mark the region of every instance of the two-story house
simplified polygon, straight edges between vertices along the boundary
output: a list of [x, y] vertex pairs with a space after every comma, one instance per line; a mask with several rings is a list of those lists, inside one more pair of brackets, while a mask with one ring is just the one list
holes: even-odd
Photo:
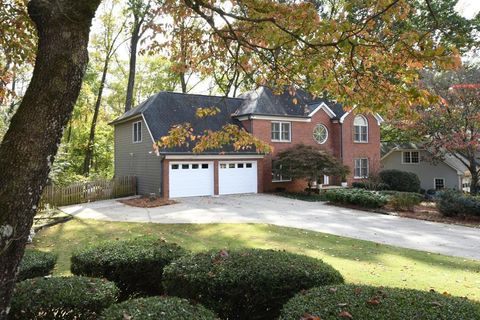
[[[238, 98], [233, 98], [169, 92], [160, 92], [112, 122], [115, 127], [115, 176], [137, 175], [138, 193], [143, 194], [155, 193], [171, 198], [178, 197], [267, 192], [281, 188], [292, 191], [300, 191], [306, 187], [305, 181], [292, 180], [282, 174], [281, 168], [275, 167], [275, 157], [278, 152], [299, 143], [317, 146], [329, 152], [351, 168], [351, 173], [347, 178], [348, 183], [367, 177], [370, 171], [380, 168], [380, 124], [383, 120], [377, 114], [348, 112], [340, 104], [322, 99], [316, 99], [304, 91], [298, 90], [294, 93], [286, 91], [281, 94], [276, 94], [266, 87], [260, 87], [254, 91], [246, 93]], [[192, 153], [193, 146], [161, 149], [159, 154], [153, 151], [152, 145], [168, 132], [172, 126], [190, 122], [196, 134], [209, 130], [220, 130], [225, 124], [233, 124], [241, 127], [273, 147], [273, 153], [266, 155], [257, 153], [253, 150], [237, 152], [230, 147], [209, 152]], [[196, 109], [216, 107], [221, 111], [209, 117], [197, 118]], [[324, 184], [340, 184], [340, 177], [324, 177]]]

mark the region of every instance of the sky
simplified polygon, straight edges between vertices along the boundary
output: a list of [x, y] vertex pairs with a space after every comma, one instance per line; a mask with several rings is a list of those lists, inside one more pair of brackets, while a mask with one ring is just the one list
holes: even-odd
[[456, 11], [466, 18], [469, 19], [473, 18], [480, 10], [480, 0], [459, 0], [456, 5], [455, 7]]

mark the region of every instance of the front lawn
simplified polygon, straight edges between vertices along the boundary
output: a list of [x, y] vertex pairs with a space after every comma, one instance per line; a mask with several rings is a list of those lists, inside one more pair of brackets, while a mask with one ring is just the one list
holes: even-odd
[[34, 239], [33, 247], [46, 251], [52, 251], [58, 253], [58, 263], [54, 274], [61, 275], [69, 274], [70, 256], [74, 249], [109, 239], [127, 239], [142, 236], [154, 236], [175, 242], [188, 249], [198, 251], [209, 249], [238, 248], [266, 248], [281, 249], [322, 259], [341, 272], [349, 283], [402, 287], [426, 290], [433, 289], [441, 293], [446, 292], [453, 295], [464, 296], [480, 301], [480, 261], [475, 261], [383, 245], [371, 242], [330, 235], [311, 231], [260, 224], [205, 224], [201, 225], [185, 224], [162, 225], [158, 224], [126, 223], [74, 219], [70, 221], [42, 230]]

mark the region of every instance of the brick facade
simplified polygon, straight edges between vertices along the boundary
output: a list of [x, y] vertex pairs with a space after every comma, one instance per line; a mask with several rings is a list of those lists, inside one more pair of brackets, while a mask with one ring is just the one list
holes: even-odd
[[[338, 158], [342, 159], [342, 162], [350, 168], [351, 172], [346, 181], [350, 184], [355, 180], [353, 176], [354, 164], [354, 158], [365, 158], [369, 159], [369, 166], [370, 172], [376, 171], [380, 166], [380, 128], [377, 121], [373, 115], [363, 115], [367, 118], [368, 124], [368, 143], [358, 143], [354, 142], [354, 133], [353, 122], [355, 114], [351, 113], [346, 116], [342, 124], [337, 120], [332, 120], [324, 110], [320, 108], [312, 117], [310, 122], [292, 121], [284, 121], [291, 123], [291, 142], [275, 142], [271, 141], [271, 120], [267, 120], [253, 119], [242, 121], [245, 128], [258, 138], [270, 144], [274, 149], [272, 154], [266, 156], [263, 161], [263, 191], [267, 192], [279, 189], [285, 189], [289, 191], [301, 191], [305, 189], [307, 185], [306, 181], [296, 180], [289, 182], [272, 182], [272, 161], [279, 152], [288, 148], [295, 144], [301, 143], [321, 148]], [[318, 144], [313, 137], [313, 130], [318, 124], [322, 124], [326, 126], [328, 130], [328, 140], [323, 144]], [[330, 177], [330, 184], [340, 184], [340, 177]]]

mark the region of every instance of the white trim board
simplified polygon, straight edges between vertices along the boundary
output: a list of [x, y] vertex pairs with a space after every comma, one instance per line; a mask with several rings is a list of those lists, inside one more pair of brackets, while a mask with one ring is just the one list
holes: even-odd
[[311, 112], [308, 116], [311, 117], [321, 109], [323, 109], [327, 114], [330, 118], [332, 118], [336, 117], [336, 114], [330, 109], [326, 103], [322, 102], [318, 107]]
[[165, 159], [170, 160], [195, 160], [210, 159], [214, 160], [219, 159], [219, 160], [228, 159], [260, 159], [264, 158], [264, 155], [256, 154], [258, 155], [165, 155]]
[[145, 123], [147, 129], [151, 138], [153, 144], [154, 142], [155, 144], [155, 141], [152, 134], [148, 124], [145, 118], [143, 112], [141, 115], [143, 120]]
[[279, 121], [300, 122], [311, 122], [311, 118], [292, 117], [285, 115], [267, 115], [269, 116], [263, 115], [246, 115], [244, 116], [239, 116], [235, 117], [240, 121], [243, 121], [252, 119], [257, 120], [262, 120]]

